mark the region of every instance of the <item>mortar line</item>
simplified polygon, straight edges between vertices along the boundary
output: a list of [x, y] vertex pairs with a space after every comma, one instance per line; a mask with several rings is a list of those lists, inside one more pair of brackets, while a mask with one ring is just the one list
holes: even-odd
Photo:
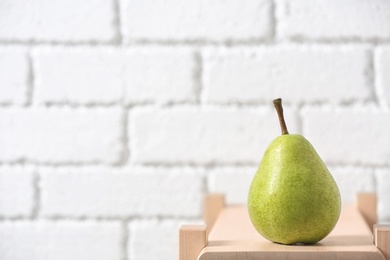
[[34, 171], [33, 185], [34, 195], [33, 193], [33, 198], [34, 202], [33, 207], [31, 214], [31, 219], [35, 220], [36, 219], [38, 218], [40, 211], [41, 203], [41, 199], [40, 180], [41, 180], [40, 175], [38, 171]]
[[374, 188], [374, 192], [377, 193], [378, 191], [378, 184], [377, 171], [378, 167], [371, 167], [369, 168], [371, 171], [371, 175], [373, 179]]
[[33, 60], [32, 56], [32, 52], [31, 47], [28, 51], [27, 56], [28, 69], [27, 84], [26, 96], [25, 105], [27, 107], [31, 107], [33, 104], [33, 100], [35, 88], [35, 73]]
[[208, 185], [209, 183], [209, 176], [210, 176], [206, 170], [203, 176], [203, 184], [202, 182], [203, 188], [203, 196], [204, 196], [210, 192]]
[[129, 232], [128, 228], [129, 222], [128, 220], [123, 220], [121, 224], [122, 230], [121, 247], [122, 255], [121, 259], [124, 260], [129, 260], [128, 253], [129, 236]]
[[123, 45], [123, 41], [122, 26], [121, 7], [120, 0], [112, 0], [113, 2], [113, 10], [115, 14], [115, 18], [114, 22], [116, 30], [117, 37], [116, 41], [119, 45]]
[[379, 85], [377, 74], [381, 72], [378, 72], [377, 63], [377, 55], [376, 55], [378, 48], [378, 46], [374, 46], [371, 50], [370, 62], [372, 78], [371, 76], [371, 84], [373, 89], [373, 93], [372, 93], [375, 104], [377, 104], [378, 107], [387, 109], [387, 107], [386, 102], [380, 97], [384, 97], [382, 89]]
[[32, 161], [1, 162], [0, 163], [0, 167], [34, 166], [46, 168], [46, 167], [51, 168], [64, 169], [78, 167], [104, 167], [110, 169], [117, 169], [140, 168], [155, 168], [155, 167], [168, 169], [183, 168], [189, 167], [191, 168], [208, 169], [212, 169], [218, 167], [253, 167], [256, 163], [247, 162], [225, 163], [204, 163], [182, 162], [173, 162], [169, 163], [159, 162], [132, 162], [128, 160], [129, 164], [121, 165], [123, 164], [115, 164], [99, 162], [91, 163], [87, 162], [81, 163], [52, 163]]
[[368, 87], [371, 89], [371, 98], [370, 98], [373, 102], [373, 103], [379, 107], [381, 106], [379, 95], [376, 82], [375, 63], [375, 52], [374, 48], [370, 48], [367, 52], [367, 66], [365, 74]]
[[121, 122], [122, 126], [121, 125], [122, 131], [122, 138], [123, 151], [120, 159], [116, 166], [122, 166], [126, 165], [126, 163], [130, 161], [130, 157], [128, 129], [128, 118], [129, 112], [127, 108], [122, 104], [122, 107], [123, 113]]
[[[172, 46], [177, 47], [181, 46], [202, 47], [243, 47], [272, 46], [286, 43], [300, 45], [322, 45], [333, 46], [357, 44], [368, 44], [376, 46], [386, 45], [390, 44], [390, 40], [386, 39], [343, 38], [335, 39], [319, 39], [301, 38], [297, 39], [292, 37], [288, 39], [279, 41], [276, 36], [276, 41], [267, 38], [235, 40], [228, 40], [214, 41], [206, 39], [201, 39], [188, 41], [184, 40], [154, 40], [142, 39], [131, 41], [125, 44], [123, 40], [122, 32], [121, 31], [118, 38], [113, 41], [111, 40], [107, 42], [81, 41], [62, 42], [58, 41], [42, 41], [38, 42], [32, 41], [8, 41], [0, 40], [0, 46], [21, 46], [30, 47], [49, 46], [56, 47], [54, 46], [65, 47], [118, 47], [118, 43], [123, 43], [123, 45], [127, 47], [148, 46]], [[275, 29], [275, 36], [279, 35], [277, 27]]]
[[0, 162], [0, 167], [3, 166], [26, 166], [30, 165], [34, 166], [53, 167], [72, 167], [79, 166], [77, 167], [86, 166], [104, 166], [116, 168], [121, 165], [105, 162], [100, 161], [80, 162], [70, 162], [72, 161], [64, 162], [52, 162], [31, 160], [27, 160], [23, 159], [23, 160], [8, 161], [4, 162]]
[[194, 90], [196, 98], [196, 104], [200, 106], [203, 102], [203, 62], [201, 52], [198, 48], [194, 54], [194, 60], [195, 66], [193, 72]]
[[134, 154], [136, 150], [134, 146], [135, 146], [135, 144], [133, 140], [135, 140], [133, 131], [132, 127], [134, 123], [132, 121], [132, 114], [134, 111], [133, 107], [127, 109], [127, 123], [126, 127], [127, 141], [127, 147], [129, 155], [128, 154], [128, 159], [127, 161], [129, 165], [136, 167], [140, 165], [138, 164], [133, 161], [134, 159]]
[[276, 1], [277, 0], [271, 0], [270, 3], [270, 25], [271, 23], [270, 30], [270, 39], [275, 43], [278, 38], [278, 23], [276, 11], [277, 6]]
[[303, 122], [302, 109], [300, 108], [299, 107], [296, 114], [297, 126], [297, 133], [300, 133], [301, 135], [305, 135], [305, 133], [303, 133]]

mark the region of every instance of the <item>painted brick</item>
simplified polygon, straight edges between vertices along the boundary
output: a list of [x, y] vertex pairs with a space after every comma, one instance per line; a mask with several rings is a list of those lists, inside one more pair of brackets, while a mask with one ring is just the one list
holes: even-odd
[[320, 155], [327, 163], [342, 164], [384, 165], [390, 164], [390, 160], [389, 156], [390, 150], [390, 137], [388, 134], [390, 131], [390, 120], [383, 120], [390, 117], [390, 113], [373, 108], [364, 108], [363, 107], [353, 109], [321, 110], [313, 108], [303, 111], [303, 132], [308, 139], [317, 150]]
[[0, 40], [7, 41], [41, 41], [64, 42], [93, 42], [97, 41], [106, 42], [113, 41], [117, 36], [115, 25], [115, 18], [113, 2], [109, 0], [92, 0], [82, 1], [72, 0], [68, 1], [54, 0], [34, 0], [26, 2], [22, 0], [13, 0], [4, 2], [0, 11]]
[[311, 47], [307, 46], [296, 46], [287, 45], [278, 47], [258, 48], [207, 49], [203, 54], [204, 64], [204, 91], [203, 95], [206, 102], [227, 103], [235, 102], [248, 103], [268, 102], [277, 97], [282, 97], [286, 103], [299, 103], [322, 102], [338, 103], [352, 101], [364, 101], [371, 97], [373, 90], [369, 84], [366, 74], [368, 67], [369, 56], [367, 51], [364, 47], [348, 46], [337, 48], [322, 46]]
[[238, 2], [233, 0], [211, 2], [206, 0], [185, 1], [177, 0], [170, 0], [162, 2], [154, 0], [139, 1], [129, 0], [121, 0], [122, 11], [121, 16], [123, 20], [123, 32], [124, 36], [127, 41], [140, 40], [177, 40], [186, 41], [203, 40], [216, 41], [239, 40], [248, 40], [264, 38], [270, 34], [271, 29], [271, 2], [267, 0], [246, 0]]
[[107, 260], [120, 259], [121, 255], [121, 236], [120, 224], [115, 222], [93, 221], [73, 222], [75, 221], [55, 221], [57, 222], [41, 221], [34, 222], [26, 221], [16, 221], [10, 222], [0, 222], [0, 258], [3, 260], [34, 260], [49, 259], [66, 260], [70, 259], [79, 260]]
[[[218, 168], [208, 171], [208, 191], [212, 193], [221, 193], [225, 195], [225, 200], [227, 204], [246, 204], [247, 202], [249, 189], [254, 176], [256, 172], [257, 168], [256, 166], [252, 167], [230, 167]], [[259, 156], [258, 160], [261, 161], [262, 157], [263, 156]]]
[[116, 108], [82, 109], [71, 109], [67, 108], [59, 109], [52, 108], [47, 110], [39, 108], [33, 108], [31, 109], [6, 109], [0, 111], [0, 151], [0, 160], [10, 162], [22, 160], [27, 160], [36, 162], [55, 163], [90, 163], [94, 162], [113, 163], [120, 161], [124, 148], [121, 143], [122, 137], [122, 111]]
[[34, 52], [36, 77], [35, 97], [38, 103], [45, 104], [62, 103], [81, 104], [111, 104], [119, 102], [124, 98], [127, 104], [146, 103], [164, 103], [194, 101], [196, 96], [194, 76], [195, 70], [195, 61], [193, 53], [187, 48], [176, 49], [170, 48], [137, 48], [126, 50], [107, 48], [52, 48], [50, 49], [39, 49]]
[[34, 185], [33, 187], [34, 175], [31, 169], [23, 168], [19, 167], [15, 168], [3, 167], [0, 170], [0, 216], [7, 217], [27, 217], [31, 215], [34, 205]]
[[168, 260], [177, 259], [178, 253], [178, 230], [182, 224], [190, 224], [190, 221], [164, 220], [159, 221], [157, 220], [141, 220], [132, 222], [129, 226], [129, 231], [130, 237], [128, 245], [129, 259], [141, 260], [154, 259]]
[[[180, 163], [210, 164], [217, 163], [225, 163], [229, 164], [240, 163], [258, 163], [267, 146], [280, 132], [278, 120], [274, 109], [247, 109], [243, 110], [229, 109], [184, 107], [179, 109], [167, 109], [163, 110], [149, 109], [142, 109], [133, 111], [130, 116], [129, 122], [133, 122], [129, 128], [131, 141], [132, 159], [138, 163], [161, 163], [165, 164]], [[297, 127], [296, 119], [291, 109], [286, 109], [286, 120], [293, 133]]]
[[390, 106], [390, 73], [389, 75], [390, 67], [390, 48], [389, 46], [387, 47], [382, 47], [377, 50], [375, 54], [375, 66], [377, 74], [376, 75], [376, 79], [378, 95], [379, 99], [382, 103], [386, 103], [389, 108]]
[[118, 102], [122, 97], [124, 85], [124, 66], [125, 60], [122, 54], [114, 49], [102, 48], [97, 49], [83, 48], [72, 49], [64, 48], [58, 48], [54, 49], [42, 49], [34, 52], [36, 85], [35, 90], [35, 98], [40, 103], [79, 103], [83, 104], [94, 103], [99, 103], [108, 104]]
[[0, 104], [16, 104], [20, 105], [25, 104], [26, 100], [27, 94], [29, 71], [27, 56], [27, 52], [23, 49], [17, 48], [0, 48]]
[[278, 30], [281, 38], [310, 39], [320, 40], [325, 39], [390, 39], [390, 3], [385, 0], [359, 0], [361, 1], [347, 0], [342, 2], [335, 0], [328, 1], [328, 0], [315, 1], [305, 0], [292, 1], [284, 0], [277, 0], [277, 10]]
[[197, 67], [196, 67], [194, 54], [190, 49], [184, 48], [155, 48], [141, 48], [129, 50], [126, 65], [127, 72], [126, 75], [126, 97], [125, 99], [127, 104], [146, 103], [165, 103], [194, 101], [196, 98], [196, 83], [195, 75]]
[[339, 188], [341, 194], [341, 198], [343, 203], [351, 203], [356, 202], [356, 194], [360, 192], [366, 193], [367, 192], [375, 192], [375, 179], [373, 170], [368, 168], [358, 167], [329, 167], [329, 170], [332, 174]]
[[377, 185], [377, 190], [378, 206], [377, 210], [378, 214], [378, 223], [381, 224], [390, 224], [390, 184], [389, 186], [390, 180], [390, 169], [382, 168], [384, 169], [377, 169], [376, 171]]
[[201, 174], [193, 170], [181, 169], [166, 170], [162, 169], [131, 169], [123, 171], [105, 170], [99, 168], [86, 170], [78, 169], [51, 171], [42, 171], [42, 197], [41, 208], [43, 216], [90, 216], [94, 217], [105, 216], [109, 217], [148, 216], [201, 216], [202, 193], [203, 187]]

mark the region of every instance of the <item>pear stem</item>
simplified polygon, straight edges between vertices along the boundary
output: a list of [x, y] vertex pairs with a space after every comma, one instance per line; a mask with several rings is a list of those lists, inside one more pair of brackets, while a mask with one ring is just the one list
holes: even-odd
[[273, 103], [278, 115], [279, 121], [281, 127], [282, 135], [288, 135], [289, 133], [287, 129], [287, 128], [284, 117], [283, 113], [282, 100], [283, 99], [279, 98], [274, 100], [273, 99]]

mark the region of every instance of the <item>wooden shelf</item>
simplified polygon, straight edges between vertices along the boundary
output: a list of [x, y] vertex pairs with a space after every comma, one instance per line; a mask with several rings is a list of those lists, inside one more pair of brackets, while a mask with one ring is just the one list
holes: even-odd
[[[283, 245], [270, 242], [257, 233], [250, 221], [246, 206], [242, 205], [236, 206], [224, 207], [223, 196], [212, 195], [207, 198], [205, 204], [205, 219], [208, 226], [183, 226], [180, 230], [180, 260], [236, 260], [273, 259], [390, 259], [388, 255], [390, 250], [390, 226], [378, 226], [374, 228], [375, 239], [368, 225], [359, 210], [363, 206], [348, 205], [344, 206], [339, 220], [334, 230], [324, 239], [315, 245]], [[372, 208], [372, 203], [364, 202]]]

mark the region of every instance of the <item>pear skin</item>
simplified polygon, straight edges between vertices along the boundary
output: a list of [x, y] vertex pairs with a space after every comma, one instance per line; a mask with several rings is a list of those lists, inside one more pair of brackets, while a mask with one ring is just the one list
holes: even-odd
[[248, 209], [251, 220], [255, 228], [262, 236], [271, 241], [283, 244], [294, 244], [298, 243], [313, 244], [325, 238], [333, 229], [338, 221], [341, 209], [340, 193], [336, 183], [326, 166], [311, 144], [302, 135], [294, 134], [289, 134], [285, 125], [281, 103], [281, 98], [274, 101], [277, 108], [282, 130], [282, 135], [273, 140], [266, 150], [255, 176], [251, 184], [248, 197]]

